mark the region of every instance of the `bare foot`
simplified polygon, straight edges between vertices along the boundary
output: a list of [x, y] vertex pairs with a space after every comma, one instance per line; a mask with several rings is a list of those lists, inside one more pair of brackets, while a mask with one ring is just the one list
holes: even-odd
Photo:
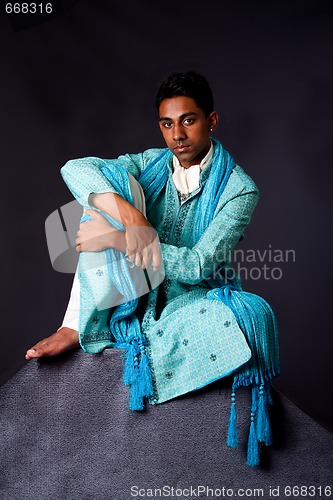
[[28, 360], [45, 356], [53, 356], [61, 353], [68, 350], [79, 347], [78, 332], [72, 329], [66, 327], [62, 327], [56, 332], [47, 338], [43, 339], [31, 348], [27, 350], [25, 357]]

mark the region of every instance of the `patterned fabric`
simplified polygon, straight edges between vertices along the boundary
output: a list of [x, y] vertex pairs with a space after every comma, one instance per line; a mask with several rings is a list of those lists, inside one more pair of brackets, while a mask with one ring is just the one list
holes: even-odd
[[[254, 320], [254, 328], [251, 314], [260, 314], [259, 309], [270, 315], [272, 311], [264, 300], [251, 294], [250, 307], [243, 305], [247, 315], [242, 324], [237, 315], [237, 297], [234, 292], [240, 290], [240, 282], [237, 278], [232, 281], [233, 288], [227, 280], [226, 296], [232, 295], [232, 300], [225, 301], [223, 289], [217, 289], [214, 295], [206, 293], [231, 272], [229, 257], [235, 246], [242, 237], [258, 199], [258, 191], [254, 183], [214, 139], [214, 154], [212, 163], [200, 173], [200, 187], [191, 194], [185, 202], [180, 204], [177, 191], [172, 180], [172, 156], [169, 150], [152, 149], [136, 155], [124, 155], [115, 160], [103, 160], [96, 158], [89, 158], [68, 162], [62, 169], [62, 175], [74, 195], [83, 206], [89, 206], [89, 194], [112, 191], [122, 195], [121, 187], [106, 177], [109, 169], [124, 168], [142, 183], [146, 198], [148, 219], [157, 231], [160, 237], [166, 277], [162, 285], [148, 295], [148, 304], [143, 318], [142, 329], [147, 340], [153, 367], [154, 394], [149, 401], [153, 403], [160, 403], [205, 385], [233, 371], [250, 359], [244, 348], [244, 333], [250, 345], [255, 366], [260, 367], [266, 363], [257, 363], [258, 356], [269, 356], [270, 347], [260, 348], [261, 341], [266, 343], [265, 334], [272, 334], [272, 345], [277, 347], [275, 324]], [[241, 385], [257, 384], [253, 393], [248, 461], [249, 465], [256, 465], [258, 461], [258, 442], [270, 443], [268, 418], [269, 388], [258, 376], [255, 381], [244, 376]], [[235, 383], [232, 401], [228, 445], [237, 446], [235, 403]], [[239, 353], [238, 366], [229, 366], [222, 354], [229, 352], [230, 357]], [[278, 355], [273, 360], [275, 368], [266, 379], [278, 374]], [[107, 318], [101, 316], [103, 326], [100, 331], [107, 327]], [[258, 328], [268, 325], [266, 333]], [[257, 434], [254, 428], [255, 420], [258, 430]]]
[[[161, 157], [167, 155], [166, 171], [159, 170], [159, 183], [166, 179], [165, 186], [154, 201], [151, 194], [146, 197], [148, 218], [159, 234], [165, 269], [165, 279], [159, 290], [158, 307], [153, 292], [148, 297], [148, 304], [142, 324], [147, 325], [153, 320], [158, 322], [159, 313], [158, 308], [163, 309], [164, 323], [168, 322], [169, 311], [173, 318], [173, 326], [178, 315], [180, 326], [184, 316], [188, 318], [192, 327], [195, 321], [188, 316], [187, 310], [188, 306], [203, 298], [211, 287], [205, 279], [221, 269], [221, 263], [225, 270], [230, 270], [229, 255], [243, 234], [244, 228], [248, 223], [258, 199], [258, 191], [254, 183], [238, 165], [234, 167], [224, 190], [217, 203], [213, 219], [196, 244], [193, 229], [200, 204], [200, 195], [206, 184], [212, 168], [212, 163], [201, 172], [199, 189], [190, 195], [186, 203], [180, 204], [177, 191], [172, 180], [172, 157], [168, 149], [151, 149], [136, 155], [124, 155], [115, 160], [103, 160], [94, 157], [68, 161], [61, 171], [62, 176], [75, 197], [85, 208], [89, 207], [89, 197], [91, 193], [113, 192], [121, 194], [120, 187], [110, 183], [106, 176], [109, 169], [124, 168], [138, 180], [148, 165], [159, 162]], [[83, 304], [85, 311], [85, 340], [84, 347], [87, 352], [99, 352], [105, 347], [112, 347], [116, 341], [109, 332], [110, 310], [99, 310], [100, 294], [94, 301], [93, 288], [99, 289], [102, 278], [92, 270], [89, 279], [89, 291]], [[208, 383], [203, 369], [197, 373], [197, 380], [188, 380], [176, 389], [166, 388], [166, 384], [155, 384], [155, 392], [151, 402], [158, 403], [192, 390], [193, 385], [200, 387]], [[212, 332], [218, 331], [226, 320], [224, 316], [227, 308], [206, 299], [208, 314], [211, 308], [220, 307], [221, 315], [212, 316], [209, 332], [200, 331], [198, 335], [205, 338]], [[182, 297], [176, 312], [173, 308], [172, 300]], [[79, 277], [81, 286], [87, 277], [80, 273]], [[234, 327], [241, 335], [241, 331], [234, 319]], [[144, 326], [145, 335], [149, 338], [148, 328]], [[172, 327], [170, 335], [178, 334]], [[219, 367], [220, 357], [215, 366]], [[158, 381], [166, 380], [161, 376]]]
[[[151, 399], [151, 403], [161, 403], [177, 396], [200, 388], [222, 377], [230, 374], [250, 359], [251, 352], [232, 312], [226, 305], [206, 299], [206, 291], [202, 289], [200, 299], [193, 291], [178, 297], [169, 303], [157, 321], [152, 314], [146, 314], [142, 327], [147, 337], [149, 346], [150, 356], [153, 363], [156, 390], [155, 395]], [[155, 309], [158, 291], [151, 292], [148, 311], [152, 313]]]

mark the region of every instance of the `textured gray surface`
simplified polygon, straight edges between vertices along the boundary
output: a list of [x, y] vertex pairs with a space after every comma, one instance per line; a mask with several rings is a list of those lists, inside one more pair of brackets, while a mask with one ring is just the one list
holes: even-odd
[[[285, 496], [283, 489], [286, 485], [314, 485], [316, 495], [308, 494], [301, 498], [321, 498], [318, 488], [333, 484], [333, 436], [280, 394], [274, 390], [275, 404], [273, 418], [275, 444], [264, 452], [261, 468], [250, 468], [245, 464], [247, 435], [249, 424], [250, 393], [247, 389], [239, 391], [237, 401], [240, 444], [237, 449], [229, 449], [225, 443], [230, 404], [230, 391], [227, 381], [216, 382], [207, 388], [158, 406], [150, 406], [146, 412], [138, 413], [128, 411], [127, 389], [122, 382], [122, 362], [119, 350], [109, 350], [94, 356], [76, 350], [54, 358], [30, 362], [0, 389], [1, 407], [1, 500], [40, 500], [44, 499], [97, 500], [126, 500], [131, 498], [131, 485], [146, 489], [146, 498], [154, 498], [147, 489], [168, 486], [182, 489], [204, 485], [214, 488], [233, 488], [236, 496], [238, 488], [263, 488], [264, 498], [270, 498], [269, 486], [280, 487], [279, 498], [294, 498]], [[181, 495], [174, 490], [173, 498], [195, 498], [186, 491]], [[246, 498], [258, 498], [258, 493], [254, 492]], [[205, 492], [199, 498], [213, 498]]]

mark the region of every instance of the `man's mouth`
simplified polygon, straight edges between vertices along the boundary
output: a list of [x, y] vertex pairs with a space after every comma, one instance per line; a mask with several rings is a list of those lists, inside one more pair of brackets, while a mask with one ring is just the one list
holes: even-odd
[[182, 144], [178, 144], [174, 149], [178, 152], [182, 152], [186, 150], [189, 146], [187, 145]]

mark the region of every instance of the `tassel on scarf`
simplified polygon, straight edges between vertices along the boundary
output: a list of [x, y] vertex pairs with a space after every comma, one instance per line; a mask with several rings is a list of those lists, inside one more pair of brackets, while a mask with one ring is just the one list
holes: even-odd
[[251, 417], [251, 421], [248, 441], [247, 456], [247, 464], [252, 467], [258, 465], [260, 460], [259, 455], [259, 444], [256, 431], [255, 424], [255, 416], [258, 409], [258, 405], [259, 403], [258, 398], [259, 396], [258, 389], [255, 385], [252, 389], [252, 398]]
[[137, 367], [136, 372], [137, 370], [137, 375], [135, 379], [131, 385], [130, 386], [130, 400], [129, 405], [130, 409], [136, 411], [140, 411], [144, 409], [144, 400], [141, 393], [140, 388], [140, 379], [139, 370]]
[[[269, 408], [272, 402], [269, 387], [269, 381], [279, 374], [279, 353], [277, 324], [275, 316], [269, 304], [262, 297], [243, 291], [239, 284], [224, 283], [220, 288], [213, 289], [207, 293], [207, 298], [211, 300], [219, 300], [229, 307], [234, 314], [238, 324], [245, 336], [251, 349], [252, 358], [235, 372], [233, 386], [233, 393], [240, 386], [252, 386], [252, 397], [251, 420], [248, 443], [247, 462], [249, 466], [255, 466], [259, 464], [260, 454], [260, 443], [272, 445], [272, 435], [270, 423]], [[227, 445], [232, 446], [236, 442], [236, 408], [233, 400], [231, 407]]]
[[263, 383], [259, 388], [259, 397], [257, 419], [257, 424], [256, 428], [258, 441], [265, 443], [266, 447], [272, 444], [272, 435], [270, 422], [269, 409], [269, 400], [267, 394], [269, 390], [265, 390]]
[[236, 403], [236, 395], [234, 391], [233, 390], [231, 397], [231, 404], [229, 422], [228, 428], [228, 432], [227, 445], [234, 448], [238, 446], [237, 420]]
[[251, 414], [251, 422], [248, 442], [247, 455], [247, 464], [252, 467], [257, 466], [259, 463], [259, 445], [256, 434], [255, 430], [254, 417], [252, 413]]
[[144, 344], [133, 338], [128, 345], [124, 370], [124, 383], [130, 386], [130, 400], [129, 405], [131, 410], [140, 411], [144, 409], [144, 399], [147, 398], [153, 394], [153, 384], [151, 371], [150, 367], [149, 358], [146, 352], [146, 348]]
[[153, 384], [152, 375], [149, 362], [149, 360], [145, 347], [141, 352], [140, 374], [140, 378], [142, 382], [142, 395], [146, 397], [152, 396], [153, 392]]
[[[125, 378], [125, 374], [126, 373], [126, 378], [129, 382], [130, 388], [130, 400], [129, 405], [131, 410], [138, 411], [143, 410], [144, 406], [143, 398], [140, 389], [140, 375], [139, 360], [137, 352], [137, 344], [135, 349], [132, 343], [130, 347], [128, 351], [128, 356], [126, 360], [125, 370], [128, 370], [124, 373], [124, 380]], [[134, 356], [130, 355], [135, 352]], [[129, 365], [132, 361], [132, 366]]]
[[132, 342], [130, 342], [127, 347], [125, 364], [123, 377], [125, 385], [129, 385], [133, 384], [137, 376], [134, 369], [137, 364], [137, 360], [136, 362], [135, 359], [137, 355], [137, 350]]

